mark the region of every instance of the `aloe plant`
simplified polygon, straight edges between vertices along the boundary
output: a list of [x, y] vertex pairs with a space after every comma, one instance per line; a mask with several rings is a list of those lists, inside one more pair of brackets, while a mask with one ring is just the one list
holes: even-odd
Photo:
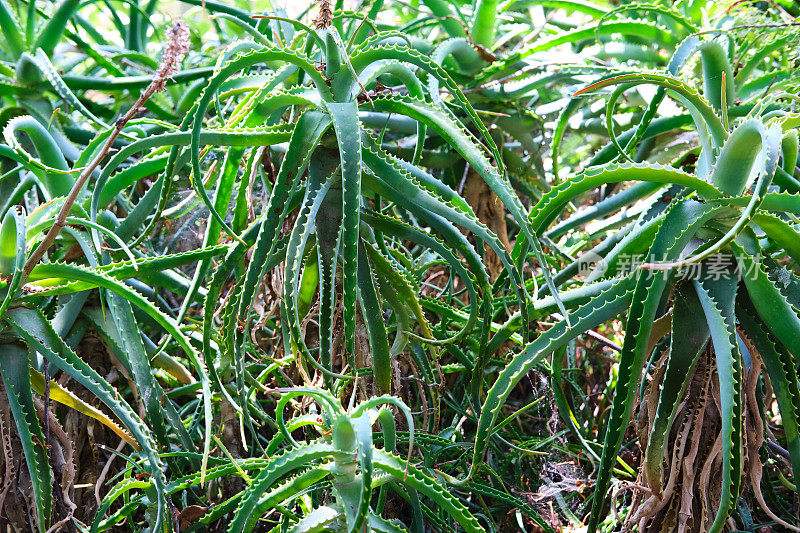
[[[131, 305], [141, 309], [176, 339], [193, 365], [204, 391], [206, 430], [203, 469], [208, 456], [210, 437], [209, 384], [203, 363], [175, 322], [134, 290], [117, 281], [134, 275], [164, 281], [159, 269], [201, 260], [179, 317], [189, 309], [212, 257], [228, 253], [206, 293], [205, 355], [214, 385], [247, 418], [254, 407], [242, 388], [249, 378], [242, 362], [250, 301], [261, 276], [279, 261], [286, 260], [285, 327], [304, 362], [321, 370], [334, 388], [339, 390], [358, 375], [354, 357], [357, 316], [367, 329], [374, 383], [378, 391], [390, 391], [392, 379], [391, 359], [409, 343], [426, 345], [429, 355], [419, 363], [429, 381], [434, 381], [440, 347], [468, 336], [483, 308], [482, 339], [488, 335], [493, 290], [476, 250], [455, 227], [465, 227], [501, 255], [517, 288], [517, 301], [526, 306], [519, 270], [497, 238], [476, 220], [469, 207], [451, 189], [420, 168], [385, 153], [378, 138], [358, 122], [358, 108], [366, 106], [374, 113], [402, 113], [433, 129], [463, 155], [523, 221], [526, 215], [499, 169], [493, 167], [474, 139], [445, 108], [425, 101], [426, 92], [410, 68], [399, 62], [384, 62], [387, 56], [427, 71], [458, 98], [491, 151], [498, 150], [453, 80], [422, 54], [396, 44], [392, 33], [375, 35], [350, 52], [333, 25], [316, 30], [302, 27], [309, 50], [329, 66], [322, 75], [302, 53], [278, 46], [237, 47], [219, 65], [183, 125], [188, 131], [138, 138], [133, 127], [162, 126], [146, 119], [131, 121], [125, 146], [98, 169], [91, 191], [80, 194], [66, 222], [86, 226], [89, 240], [70, 230], [60, 235], [50, 261], [63, 257], [73, 239], [98, 256], [86, 267], [52, 262], [35, 265], [26, 279], [40, 289], [22, 297], [44, 302], [55, 295], [76, 293], [95, 286], [109, 291], [105, 299], [115, 323], [108, 337], [127, 357], [156, 440], [167, 447], [172, 432], [191, 450], [191, 441], [174, 413], [162, 412], [163, 392], [151, 374]], [[214, 219], [205, 232], [209, 246], [225, 231], [234, 241], [231, 246], [209, 247], [198, 252], [149, 260], [134, 252], [134, 243], [144, 240], [158, 218], [146, 210], [161, 212], [170, 194], [171, 176], [179, 171], [187, 151], [193, 176], [201, 176], [199, 147], [206, 144], [230, 146], [214, 204], [197, 178], [191, 183]], [[7, 155], [42, 181], [40, 188], [54, 199], [31, 217], [30, 250], [73, 186], [70, 168], [46, 130], [33, 120], [17, 118], [6, 127]], [[425, 317], [418, 293], [421, 269], [388, 248], [401, 240], [415, 242], [441, 257], [466, 286], [469, 302], [466, 321], [452, 333], [434, 331]], [[236, 178], [235, 165], [244, 152], [252, 169], [263, 152], [253, 147], [290, 142], [263, 217], [246, 230], [237, 214], [232, 227], [218, 211], [225, 208]], [[203, 129], [206, 106], [231, 83], [230, 76], [256, 63], [278, 59], [287, 65], [264, 87], [252, 88], [231, 117], [214, 130]], [[253, 254], [225, 311], [218, 361], [211, 333], [211, 317], [219, 289], [248, 246], [254, 246]], [[119, 226], [103, 208], [137, 177], [160, 171], [165, 173]], [[320, 332], [319, 362], [311, 353], [301, 333], [299, 309], [306, 305], [316, 277], [323, 297], [319, 321], [330, 324]], [[332, 316], [336, 302], [337, 264], [341, 264], [345, 335], [344, 371], [334, 372]], [[410, 96], [362, 95], [362, 88], [384, 75], [398, 76], [407, 83]], [[154, 526], [162, 522], [166, 509], [164, 485], [158, 462], [150, 461], [158, 503]], [[113, 134], [109, 129], [90, 142], [71, 167], [83, 168]], [[270, 125], [269, 118], [288, 105], [308, 107], [293, 123]], [[282, 240], [275, 230], [298, 203], [301, 209], [293, 232]], [[382, 306], [389, 304], [398, 320], [394, 344], [390, 347]], [[394, 212], [428, 223], [444, 241], [403, 222]], [[144, 149], [154, 153], [114, 175], [120, 163]], [[19, 132], [41, 140], [33, 154], [19, 143]], [[127, 256], [127, 261], [115, 262], [104, 250], [106, 239], [117, 244], [116, 256]], [[481, 355], [471, 364], [474, 376], [482, 376]], [[233, 395], [226, 378], [231, 366], [236, 376]], [[412, 320], [420, 325], [422, 337], [411, 334]], [[324, 221], [311, 242], [308, 238], [318, 221]], [[320, 266], [304, 259], [312, 249]], [[311, 92], [301, 82], [309, 78], [316, 88]], [[367, 199], [376, 194], [380, 197], [371, 210]], [[436, 389], [429, 389], [432, 401], [440, 401]], [[90, 314], [97, 326], [109, 325]], [[423, 154], [420, 141], [413, 160]], [[154, 452], [150, 440], [141, 448]], [[45, 349], [23, 336], [36, 350]], [[391, 212], [381, 206], [390, 201]]]
[[[411, 447], [414, 441], [413, 419], [409, 409], [398, 399], [388, 396], [374, 397], [349, 410], [343, 409], [338, 399], [322, 389], [302, 388], [270, 391], [281, 394], [277, 419], [280, 429], [267, 446], [267, 456], [221, 464], [209, 470], [207, 480], [233, 474], [243, 478], [247, 488], [203, 517], [194, 527], [201, 527], [233, 511], [227, 531], [252, 531], [261, 516], [277, 509], [284, 514], [284, 523], [294, 515], [287, 510], [293, 500], [300, 498], [307, 492], [328, 486], [332, 489], [331, 501], [312, 510], [292, 526], [293, 531], [319, 530], [338, 531], [406, 531], [399, 521], [380, 518], [389, 488], [419, 505], [417, 492], [430, 498], [436, 505], [441, 506], [467, 531], [481, 531], [479, 524], [460, 501], [448, 493], [436, 480], [393, 453], [397, 435], [394, 417], [388, 407], [400, 409], [409, 425]], [[318, 411], [284, 421], [282, 410], [302, 396], [312, 398]], [[106, 509], [129, 489], [150, 486], [152, 481], [132, 482], [105, 497], [101, 508]], [[291, 433], [302, 427], [314, 428], [320, 435], [315, 441], [299, 444], [292, 438]], [[199, 482], [199, 473], [174, 480], [167, 488], [172, 493]], [[375, 447], [372, 427], [376, 422], [380, 423], [384, 448]], [[370, 501], [374, 492], [379, 492], [377, 509], [372, 508]], [[99, 530], [99, 514], [91, 530]], [[286, 442], [291, 445], [277, 453]]]
[[[297, 532], [320, 527], [332, 531], [405, 531], [402, 523], [383, 520], [371, 507], [370, 501], [374, 490], [379, 489], [378, 513], [383, 506], [386, 498], [385, 489], [391, 487], [399, 491], [403, 498], [415, 500], [417, 491], [429, 497], [434, 504], [444, 510], [466, 531], [481, 531], [478, 522], [461, 503], [432, 478], [392, 452], [396, 432], [394, 417], [382, 404], [399, 408], [404, 415], [410, 431], [409, 447], [413, 448], [414, 437], [413, 420], [410, 410], [395, 398], [384, 396], [373, 397], [346, 412], [331, 394], [321, 390], [294, 388], [285, 391], [277, 406], [280, 431], [271, 444], [283, 439], [293, 442], [288, 428], [304, 424], [318, 425], [326, 443], [298, 444], [273, 459], [265, 466], [243, 494], [228, 531], [251, 530], [258, 514], [269, 510], [270, 501], [286, 500], [288, 495], [305, 485], [292, 478], [273, 498], [263, 493], [271, 489], [275, 479], [287, 472], [301, 467], [306, 470], [297, 477], [322, 479], [331, 475], [334, 500], [328, 505], [318, 507], [293, 526]], [[285, 424], [280, 410], [293, 399], [305, 394], [319, 402], [322, 416], [306, 417]], [[374, 448], [371, 426], [375, 421], [380, 421], [385, 449]], [[308, 469], [312, 461], [320, 467]]]
[[[516, 384], [533, 366], [580, 334], [625, 311], [627, 319], [612, 408], [608, 417], [589, 524], [590, 531], [596, 530], [602, 517], [611, 475], [640, 387], [643, 368], [660, 338], [670, 338], [656, 391], [657, 404], [645, 448], [644, 478], [653, 495], [640, 506], [651, 511], [634, 515], [640, 527], [669, 501], [659, 503], [665, 482], [661, 469], [667, 436], [698, 359], [708, 343], [714, 350], [720, 392], [721, 494], [710, 521], [698, 524], [702, 530], [721, 531], [737, 503], [742, 475], [741, 452], [744, 440], [743, 415], [743, 365], [754, 358], [741, 356], [739, 337], [747, 338], [761, 357], [770, 382], [775, 384], [793, 465], [797, 465], [798, 453], [794, 448], [796, 415], [789, 390], [796, 386], [795, 363], [789, 362], [797, 315], [790, 302], [795, 276], [772, 262], [772, 256], [794, 255], [790, 234], [796, 230], [785, 220], [795, 212], [794, 148], [781, 152], [782, 137], [791, 145], [796, 118], [781, 112], [768, 113], [757, 104], [741, 122], [729, 129], [730, 84], [706, 83], [705, 90], [716, 104], [710, 104], [681, 80], [669, 75], [635, 73], [609, 77], [578, 91], [580, 96], [608, 87], [630, 88], [643, 83], [659, 86], [656, 103], [666, 94], [672, 94], [689, 109], [700, 143], [695, 173], [690, 174], [681, 169], [645, 163], [599, 162], [549, 190], [531, 210], [530, 222], [535, 232], [544, 235], [565, 204], [595, 186], [629, 180], [642, 183], [602, 203], [559, 226], [559, 234], [672, 184], [680, 191], [670, 202], [654, 202], [629, 224], [623, 239], [593, 248], [603, 266], [588, 278], [600, 291], [529, 345], [503, 370], [487, 397], [477, 431], [473, 472], [479, 464], [498, 411]], [[702, 56], [706, 80], [725, 80], [725, 55]], [[621, 89], [611, 93], [608, 105], [609, 132], [621, 156], [629, 159], [609, 120]], [[642, 266], [619, 278], [621, 260], [633, 256], [643, 257]], [[689, 39], [675, 56], [707, 49]], [[681, 281], [680, 270], [699, 265], [689, 281]], [[629, 131], [635, 135], [646, 129], [652, 116], [645, 115], [645, 122]], [[716, 270], [708, 265], [727, 258]], [[604, 278], [614, 283], [609, 287], [603, 285]]]
[[[748, 531], [766, 519], [796, 529], [792, 499], [799, 466], [796, 371], [798, 159], [793, 8], [781, 2], [730, 6], [706, 2], [611, 5], [601, 1], [374, 2], [357, 13], [345, 1], [312, 3], [298, 15], [211, 0], [188, 0], [183, 22], [168, 29], [159, 15], [163, 2], [61, 2], [36, 4], [2, 0], [0, 4], [0, 127], [0, 361], [3, 455], [23, 454], [36, 529], [113, 530], [471, 531], [552, 530], [565, 523], [597, 529], [722, 531], [732, 519]], [[70, 513], [69, 484], [59, 464], [67, 420], [74, 410], [100, 424], [125, 447], [94, 454], [107, 462], [94, 492]], [[116, 371], [107, 375], [80, 348], [89, 330]], [[181, 45], [150, 57], [164, 34]], [[601, 351], [584, 337], [621, 354], [594, 361]], [[708, 497], [695, 490], [696, 478], [713, 487]]]
[[[406, 63], [426, 72], [451, 91], [497, 158], [496, 146], [453, 80], [434, 63], [411, 48], [381, 42], [393, 36], [374, 35], [350, 53], [334, 26], [317, 30], [307, 29], [308, 48], [316, 47], [327, 70], [322, 75], [307, 58], [293, 50], [259, 46], [229, 60], [211, 80], [192, 115], [184, 122], [193, 128], [191, 154], [195, 176], [199, 174], [202, 116], [217, 90], [235, 73], [262, 60], [279, 59], [311, 80], [313, 88], [273, 89], [270, 84], [253, 93], [228, 124], [248, 127], [291, 102], [309, 107], [290, 127], [291, 138], [258, 229], [253, 257], [226, 308], [220, 352], [223, 361], [240, 362], [253, 292], [277, 254], [286, 259], [283, 307], [293, 347], [307, 364], [323, 373], [330, 384], [339, 387], [353, 379], [358, 368], [354, 358], [357, 305], [366, 328], [372, 361], [371, 373], [378, 392], [391, 391], [391, 352], [398, 353], [409, 340], [409, 320], [416, 320], [422, 329], [424, 343], [433, 348], [432, 360], [422, 362], [425, 368], [435, 368], [435, 347], [458, 340], [470, 332], [483, 308], [482, 338], [488, 335], [492, 290], [483, 266], [472, 245], [456, 230], [457, 225], [470, 230], [501, 257], [517, 290], [518, 303], [526, 309], [519, 271], [500, 241], [476, 219], [470, 207], [445, 184], [412, 163], [387, 154], [374, 134], [359, 121], [359, 110], [409, 117], [434, 131], [475, 168], [521, 222], [527, 216], [501, 171], [492, 165], [474, 139], [445, 108], [425, 101], [425, 92]], [[437, 252], [466, 286], [469, 296], [469, 318], [459, 333], [437, 339], [424, 317], [407, 259], [392, 256], [387, 247], [391, 239], [409, 240]], [[313, 356], [301, 331], [304, 283], [307, 279], [320, 288], [320, 335], [318, 356]], [[246, 248], [238, 244], [215, 274], [206, 301], [205, 339], [207, 352], [211, 350], [211, 319], [218, 288]], [[340, 271], [344, 312], [344, 372], [334, 369], [332, 317], [338, 297], [334, 287]], [[410, 96], [371, 95], [362, 91], [385, 73], [405, 81]], [[377, 295], [380, 290], [398, 321], [396, 341], [391, 348]], [[382, 202], [391, 202], [394, 211], [427, 223], [444, 241], [417, 231], [382, 207]], [[200, 186], [197, 191], [218, 223], [216, 231], [224, 230], [236, 240], [242, 240], [234, 228], [229, 227]], [[284, 248], [277, 231], [294, 205], [300, 205], [300, 212]], [[392, 289], [402, 294], [402, 301], [387, 295]], [[480, 356], [473, 373], [480, 376]], [[304, 259], [312, 252], [318, 264]], [[414, 160], [423, 146], [416, 146]], [[301, 179], [307, 165], [308, 179]]]
[[[36, 353], [43, 355], [45, 366], [52, 365], [88, 389], [110, 409], [124, 425], [122, 430], [113, 420], [94, 410], [98, 417], [142, 451], [155, 477], [157, 488], [165, 484], [155, 444], [151, 435], [135, 412], [101, 376], [75, 354], [41, 312], [23, 301], [24, 295], [18, 295], [19, 283], [26, 252], [26, 230], [24, 213], [14, 208], [5, 217], [1, 229], [4, 282], [2, 344], [3, 356], [0, 368], [5, 389], [23, 449], [33, 487], [38, 529], [45, 532], [50, 526], [52, 507], [52, 476], [46, 450], [47, 445], [34, 407], [31, 368]], [[67, 390], [57, 400], [87, 413], [91, 409]], [[162, 498], [153, 524], [163, 521], [165, 503]], [[44, 395], [43, 379], [36, 391]]]

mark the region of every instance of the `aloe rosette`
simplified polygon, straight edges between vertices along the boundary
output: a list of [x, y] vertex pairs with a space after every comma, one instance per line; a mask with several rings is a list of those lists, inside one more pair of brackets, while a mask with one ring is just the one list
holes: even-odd
[[[724, 96], [711, 105], [688, 84], [669, 74], [632, 73], [610, 76], [578, 92], [582, 95], [608, 87], [630, 87], [645, 83], [664, 89], [656, 98], [671, 94], [688, 108], [700, 142], [695, 173], [644, 162], [600, 162], [552, 187], [531, 210], [530, 223], [537, 235], [545, 236], [565, 205], [581, 194], [601, 185], [630, 181], [639, 183], [560, 224], [560, 235], [642, 198], [653, 197], [644, 211], [628, 223], [622, 236], [592, 249], [604, 267], [589, 277], [590, 286], [607, 280], [613, 283], [578, 307], [571, 306], [568, 316], [528, 345], [502, 370], [484, 402], [477, 430], [473, 472], [478, 470], [502, 405], [528, 370], [579, 335], [626, 311], [625, 335], [614, 392], [614, 401], [607, 420], [589, 524], [590, 531], [596, 530], [604, 512], [605, 496], [641, 382], [643, 368], [657, 341], [667, 335], [670, 341], [655, 415], [647, 442], [643, 469], [648, 486], [657, 496], [663, 488], [662, 463], [667, 435], [698, 358], [708, 344], [714, 350], [720, 394], [722, 478], [719, 505], [706, 526], [709, 531], [721, 531], [736, 505], [742, 477], [741, 449], [743, 441], [743, 364], [740, 335], [753, 342], [764, 361], [765, 372], [777, 390], [788, 450], [796, 473], [800, 451], [795, 446], [797, 417], [792, 399], [796, 385], [791, 356], [798, 318], [789, 298], [798, 279], [771, 258], [797, 255], [791, 242], [797, 230], [785, 220], [798, 209], [794, 186], [794, 149], [782, 150], [782, 145], [792, 143], [795, 118], [783, 112], [766, 112], [758, 105], [729, 131], [726, 85], [706, 86], [706, 91]], [[622, 257], [643, 256], [644, 266], [620, 277]], [[700, 263], [699, 276], [682, 282], [681, 270]], [[728, 262], [723, 277], [707, 266], [722, 256]], [[657, 201], [665, 185], [679, 191], [671, 201]], [[610, 114], [621, 91], [613, 91], [608, 106]], [[575, 274], [570, 266], [567, 276], [555, 275], [558, 284]], [[630, 130], [634, 134], [647, 129], [647, 125]], [[615, 140], [619, 154], [626, 149]], [[672, 326], [655, 328], [662, 322]]]

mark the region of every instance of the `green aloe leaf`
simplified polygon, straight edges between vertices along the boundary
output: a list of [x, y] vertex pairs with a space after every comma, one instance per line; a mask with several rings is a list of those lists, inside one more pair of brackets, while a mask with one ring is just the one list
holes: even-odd
[[[342, 187], [342, 225], [340, 234], [342, 254], [342, 293], [344, 316], [345, 353], [350, 357], [355, 351], [355, 325], [357, 297], [358, 247], [361, 193], [361, 149], [362, 145], [358, 117], [358, 105], [354, 102], [348, 103], [327, 103], [326, 105], [330, 114], [338, 143], [341, 165]], [[386, 386], [385, 381], [380, 386]]]
[[21, 444], [33, 488], [33, 493], [37, 516], [37, 523], [40, 533], [48, 530], [51, 522], [53, 477], [50, 468], [47, 451], [47, 444], [41, 429], [34, 404], [29, 373], [30, 364], [27, 351], [18, 345], [8, 344], [0, 344], [0, 373]]
[[517, 383], [539, 362], [577, 336], [615, 317], [631, 304], [633, 279], [625, 278], [571, 313], [569, 323], [565, 320], [560, 321], [527, 346], [523, 351], [515, 355], [511, 361], [498, 376], [493, 387], [489, 391], [482, 407], [475, 440], [472, 474], [478, 469], [488, 444], [488, 438], [503, 405]]
[[97, 396], [123, 423], [140, 444], [142, 451], [149, 465], [149, 472], [153, 478], [157, 490], [156, 513], [152, 526], [158, 529], [166, 518], [166, 503], [164, 492], [166, 482], [161, 462], [156, 451], [156, 447], [149, 430], [127, 403], [120, 399], [119, 393], [68, 347], [58, 335], [40, 312], [24, 307], [15, 307], [8, 310], [5, 318], [14, 329], [18, 336], [38, 352], [46, 359]]
[[0, 308], [0, 317], [2, 317], [16, 295], [20, 283], [22, 270], [25, 264], [27, 247], [26, 236], [25, 214], [23, 208], [13, 207], [5, 215], [0, 226], [0, 274], [6, 282], [6, 288]]
[[[636, 288], [632, 297], [626, 328], [625, 339], [620, 359], [619, 373], [612, 408], [607, 423], [601, 460], [589, 524], [589, 532], [595, 532], [599, 522], [613, 467], [632, 411], [635, 394], [638, 389], [642, 369], [649, 344], [650, 335], [659, 303], [669, 280], [669, 273], [640, 269], [637, 274]], [[679, 254], [702, 225], [720, 210], [695, 201], [686, 200], [676, 204], [668, 213], [655, 238], [647, 256], [648, 261], [674, 258]]]
[[741, 476], [742, 410], [742, 363], [739, 351], [733, 309], [739, 276], [733, 275], [712, 279], [697, 280], [693, 282], [708, 323], [717, 363], [717, 374], [719, 378], [722, 427], [722, 470], [720, 505], [709, 531], [715, 533], [722, 531], [730, 514], [735, 508], [738, 496]]
[[647, 445], [645, 457], [645, 468], [648, 484], [655, 494], [661, 494], [663, 454], [669, 432], [679, 404], [691, 378], [693, 369], [710, 336], [708, 325], [696, 319], [704, 312], [694, 287], [686, 282], [676, 287], [672, 311], [672, 327], [670, 335], [670, 353], [662, 382], [655, 415]]

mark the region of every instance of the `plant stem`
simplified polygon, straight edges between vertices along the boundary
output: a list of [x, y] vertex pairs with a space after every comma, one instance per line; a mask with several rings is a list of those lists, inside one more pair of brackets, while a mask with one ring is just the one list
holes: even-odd
[[27, 260], [23, 268], [20, 281], [20, 286], [24, 284], [35, 266], [39, 263], [47, 251], [52, 245], [60, 232], [66, 224], [67, 218], [81, 190], [89, 177], [100, 164], [112, 148], [113, 144], [127, 123], [139, 112], [143, 105], [156, 91], [158, 86], [155, 79], [142, 93], [135, 103], [121, 118], [117, 120], [111, 133], [100, 151], [82, 171], [80, 176], [76, 181], [65, 200], [54, 223], [49, 230], [42, 241]]

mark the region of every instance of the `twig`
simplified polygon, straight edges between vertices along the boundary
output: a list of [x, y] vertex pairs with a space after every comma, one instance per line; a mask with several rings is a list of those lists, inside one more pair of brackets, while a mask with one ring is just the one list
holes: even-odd
[[781, 456], [787, 459], [791, 459], [791, 455], [790, 452], [771, 439], [767, 439], [767, 443], [768, 447]]
[[[116, 453], [112, 453], [107, 460], [95, 484], [94, 493], [98, 508], [101, 506], [100, 490], [105, 481], [107, 475], [111, 467], [113, 461], [117, 455]], [[119, 452], [125, 447], [125, 440], [121, 440], [114, 451]]]
[[120, 118], [115, 122], [113, 130], [100, 151], [94, 158], [82, 171], [65, 200], [54, 223], [49, 230], [42, 241], [27, 260], [21, 274], [20, 286], [24, 284], [32, 271], [55, 241], [57, 236], [66, 224], [66, 220], [74, 203], [87, 180], [111, 150], [113, 144], [127, 123], [139, 113], [144, 103], [154, 94], [161, 91], [165, 88], [167, 80], [177, 71], [183, 56], [189, 47], [188, 36], [188, 27], [183, 21], [177, 21], [168, 32], [168, 40], [164, 47], [160, 65], [151, 82], [130, 109]]
[[71, 510], [65, 518], [54, 524], [48, 529], [46, 533], [54, 533], [61, 530], [60, 528], [68, 522], [74, 518]]
[[597, 341], [609, 348], [615, 351], [620, 352], [622, 351], [622, 347], [599, 333], [593, 330], [587, 330], [587, 335]]
[[[622, 352], [623, 347], [615, 343], [601, 334], [595, 331], [590, 329], [585, 332], [588, 336], [599, 342], [609, 348], [613, 350], [618, 352]], [[553, 313], [553, 316], [559, 320], [563, 320], [563, 316], [557, 313]]]

